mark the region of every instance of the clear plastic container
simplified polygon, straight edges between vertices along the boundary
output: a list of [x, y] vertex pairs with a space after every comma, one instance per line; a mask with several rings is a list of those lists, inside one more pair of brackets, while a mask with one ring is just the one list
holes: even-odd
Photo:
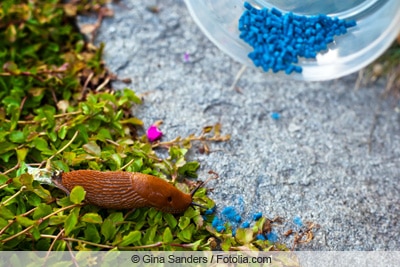
[[[349, 0], [345, 1], [329, 0], [253, 0], [248, 2], [257, 7], [276, 8], [283, 12], [292, 12], [299, 15], [312, 15], [323, 14], [348, 20], [356, 20], [357, 26], [349, 29], [347, 34], [335, 37], [335, 42], [328, 44], [328, 50], [320, 52], [315, 59], [307, 59], [299, 58], [299, 64], [303, 69], [302, 74], [294, 73], [289, 76], [281, 73], [279, 75], [305, 81], [318, 81], [338, 78], [355, 72], [366, 66], [380, 56], [392, 43], [400, 31], [400, 0]], [[207, 37], [223, 51], [235, 60], [243, 64], [254, 67], [253, 62], [246, 56], [253, 50], [249, 45], [239, 38], [238, 21], [245, 9], [243, 5], [245, 1], [239, 0], [185, 0], [187, 6], [192, 17]]]

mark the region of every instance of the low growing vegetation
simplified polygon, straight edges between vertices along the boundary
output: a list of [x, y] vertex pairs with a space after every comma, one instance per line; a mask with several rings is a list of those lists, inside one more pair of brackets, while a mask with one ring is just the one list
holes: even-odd
[[[219, 232], [213, 227], [215, 203], [208, 197], [206, 188], [199, 189], [194, 197], [195, 201], [211, 210], [189, 207], [184, 214], [173, 215], [150, 208], [123, 211], [102, 209], [84, 202], [85, 191], [77, 186], [68, 196], [58, 188], [41, 184], [27, 173], [27, 168], [68, 171], [81, 169], [102, 170], [121, 170], [151, 174], [170, 181], [183, 192], [190, 192], [197, 182], [183, 178], [195, 178], [199, 163], [195, 161], [188, 161], [186, 157], [194, 142], [199, 142], [207, 153], [209, 142], [226, 141], [230, 137], [221, 135], [219, 125], [204, 127], [200, 134], [163, 142], [150, 142], [145, 135], [139, 135], [138, 130], [143, 126], [141, 120], [132, 114], [132, 107], [139, 108], [141, 100], [131, 89], [115, 91], [111, 88], [111, 81], [118, 79], [108, 71], [102, 59], [103, 46], [97, 47], [83, 38], [75, 24], [76, 14], [87, 12], [100, 12], [104, 1], [73, 1], [7, 0], [0, 3], [0, 120], [0, 250], [55, 250], [59, 251], [70, 250], [287, 250], [286, 246], [265, 238], [277, 221], [260, 217], [246, 228], [237, 229], [234, 234], [228, 222]], [[297, 244], [312, 239], [312, 226], [308, 225], [298, 233], [294, 233]], [[156, 149], [166, 153], [156, 153]]]

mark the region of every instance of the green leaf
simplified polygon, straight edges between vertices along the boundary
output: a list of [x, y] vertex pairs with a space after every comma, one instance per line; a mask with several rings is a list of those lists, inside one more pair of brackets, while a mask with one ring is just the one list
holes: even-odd
[[[5, 162], [7, 163], [9, 162], [9, 158], [12, 157], [15, 153], [14, 151], [10, 151], [2, 154], [0, 154], [0, 158]], [[1, 146], [1, 143], [0, 145]], [[1, 147], [0, 148], [1, 150]]]
[[169, 153], [172, 160], [177, 160], [182, 159], [182, 157], [186, 154], [188, 150], [184, 148], [181, 148], [173, 146], [171, 148], [170, 146]]
[[90, 154], [100, 157], [101, 155], [101, 148], [96, 144], [97, 143], [92, 141], [82, 146], [85, 151]]
[[118, 244], [118, 246], [124, 247], [135, 243], [139, 241], [140, 241], [141, 237], [141, 232], [139, 231], [131, 231], [128, 235], [124, 236], [121, 243]]
[[49, 218], [49, 225], [55, 225], [64, 224], [66, 220], [67, 216], [68, 215], [54, 215]]
[[108, 218], [109, 219], [114, 223], [120, 223], [124, 221], [124, 217], [122, 212], [115, 212], [111, 214], [110, 214]]
[[185, 211], [184, 216], [188, 218], [193, 218], [199, 215], [200, 213], [200, 211], [196, 209], [192, 208], [194, 207], [190, 207]]
[[58, 52], [59, 50], [59, 45], [55, 43], [48, 43], [47, 46], [47, 48], [53, 52]]
[[105, 237], [105, 241], [109, 241], [113, 238], [117, 231], [117, 230], [114, 223], [108, 217], [107, 220], [106, 218], [101, 226], [101, 234]]
[[76, 157], [76, 153], [74, 152], [69, 152], [67, 151], [63, 153], [63, 158], [68, 162], [72, 162]]
[[113, 154], [112, 154], [111, 158], [116, 164], [116, 169], [120, 169], [122, 165], [122, 160], [120, 156], [121, 155], [119, 155], [115, 153]]
[[196, 216], [192, 218], [193, 221], [199, 230], [204, 224], [204, 220], [203, 216], [199, 214], [199, 215]]
[[112, 136], [109, 129], [103, 128], [102, 128], [98, 131], [97, 135], [97, 139], [104, 142], [108, 139], [108, 140], [112, 140]]
[[88, 143], [89, 139], [89, 136], [87, 131], [85, 125], [79, 124], [80, 125], [76, 125], [76, 129], [74, 129], [79, 131], [79, 139], [81, 139], [83, 143]]
[[147, 244], [153, 244], [154, 242], [154, 238], [155, 238], [158, 226], [156, 225], [149, 227], [146, 231], [143, 237], [142, 242], [142, 243]]
[[35, 187], [32, 191], [38, 196], [43, 199], [47, 201], [50, 201], [52, 197], [51, 196], [50, 192], [46, 189], [45, 189], [39, 184], [40, 185], [36, 186]]
[[47, 135], [52, 142], [55, 142], [57, 139], [57, 134], [52, 130], [51, 130], [47, 132]]
[[193, 233], [195, 230], [195, 226], [192, 224], [190, 224], [190, 225], [183, 230], [184, 231], [178, 232], [177, 236], [181, 241], [186, 242], [190, 242], [192, 241], [192, 237]]
[[68, 236], [75, 227], [78, 222], [78, 218], [80, 209], [80, 207], [76, 207], [72, 209], [70, 213], [67, 217], [64, 224], [65, 234]]
[[22, 72], [18, 69], [18, 66], [13, 62], [10, 61], [6, 62], [3, 66], [3, 70], [6, 72], [8, 72], [14, 75], [18, 75]]
[[27, 197], [27, 201], [30, 205], [35, 206], [37, 206], [41, 204], [41, 198], [35, 194], [30, 192], [27, 192], [26, 197]]
[[96, 132], [100, 126], [101, 124], [101, 120], [97, 119], [92, 119], [92, 121], [91, 119], [87, 125], [88, 126], [88, 130], [92, 132]]
[[0, 185], [2, 185], [6, 183], [9, 179], [9, 177], [3, 174], [0, 174]]
[[89, 223], [100, 224], [103, 222], [102, 218], [99, 214], [95, 213], [85, 213], [80, 219], [80, 221]]
[[17, 143], [21, 143], [25, 142], [26, 138], [25, 134], [21, 131], [14, 131], [10, 133], [9, 138], [11, 142]]
[[17, 37], [17, 32], [16, 28], [14, 24], [10, 24], [7, 28], [5, 32], [5, 35], [8, 42], [13, 43], [16, 41]]
[[57, 200], [57, 204], [61, 206], [62, 207], [66, 207], [71, 205], [74, 204], [70, 199], [69, 196], [68, 196]]
[[[56, 109], [54, 106], [46, 105], [36, 110], [38, 114], [38, 115], [36, 118], [40, 120], [44, 119], [44, 123], [47, 127], [45, 128], [49, 129], [54, 127], [55, 125], [55, 119]], [[51, 131], [50, 133], [54, 133], [56, 135], [55, 131]]]
[[169, 213], [165, 213], [163, 217], [165, 221], [166, 221], [168, 225], [171, 229], [175, 229], [175, 228], [178, 223], [176, 219], [173, 215]]
[[173, 240], [173, 236], [170, 228], [168, 227], [166, 227], [163, 234], [163, 242], [167, 244], [171, 243]]
[[132, 167], [131, 171], [134, 172], [138, 172], [142, 169], [143, 165], [143, 158], [138, 158], [140, 159], [137, 159], [129, 166]]
[[161, 211], [157, 211], [154, 217], [150, 219], [150, 217], [148, 221], [148, 222], [150, 226], [153, 225], [160, 225], [162, 222], [163, 213]]
[[21, 149], [17, 149], [17, 156], [18, 162], [23, 162], [25, 159], [29, 151], [29, 149], [27, 148], [19, 148]]
[[85, 240], [96, 243], [100, 243], [101, 239], [100, 235], [96, 226], [92, 224], [88, 224], [85, 230], [84, 231]]
[[86, 193], [83, 187], [81, 186], [75, 186], [72, 190], [69, 197], [72, 203], [73, 202], [75, 204], [80, 204], [85, 198]]
[[52, 209], [50, 205], [43, 203], [42, 203], [38, 205], [32, 216], [33, 219], [36, 220], [40, 218], [42, 218], [52, 213]]
[[190, 218], [182, 216], [183, 217], [180, 217], [178, 225], [181, 230], [185, 229], [190, 223]]
[[178, 168], [178, 173], [183, 176], [193, 177], [197, 177], [197, 171], [200, 166], [199, 162], [193, 161], [192, 162], [188, 162], [184, 165], [183, 166]]
[[198, 248], [201, 244], [203, 240], [199, 239], [201, 240], [194, 241], [196, 242], [191, 243], [191, 247], [193, 251], [198, 251]]
[[253, 233], [252, 229], [248, 228], [238, 228], [236, 232], [235, 238], [237, 241], [238, 242], [243, 245], [246, 244], [250, 244], [253, 239]]
[[39, 150], [39, 151], [46, 152], [51, 152], [53, 151], [49, 149], [48, 143], [44, 138], [40, 137], [37, 137], [33, 139], [31, 143], [31, 146]]
[[8, 221], [1, 217], [0, 218], [0, 229], [3, 229], [8, 223]]
[[58, 132], [58, 137], [62, 140], [64, 140], [68, 131], [68, 127], [65, 125], [64, 125], [61, 127], [60, 128]]
[[30, 231], [30, 233], [31, 233], [34, 240], [37, 241], [41, 238], [41, 234], [37, 226], [33, 227]]
[[19, 177], [19, 181], [20, 181], [22, 185], [24, 185], [29, 188], [31, 188], [32, 187], [33, 177], [32, 175], [25, 173], [23, 174]]
[[[123, 91], [123, 97], [122, 99], [126, 98], [128, 100], [136, 104], [141, 104], [142, 101], [141, 101], [140, 97], [137, 96], [134, 91], [128, 88], [124, 88]], [[119, 104], [122, 105], [122, 103]], [[128, 105], [131, 106], [131, 105], [132, 104]]]
[[26, 217], [21, 216], [19, 215], [16, 216], [16, 221], [20, 224], [25, 227], [28, 227], [35, 223], [36, 222]]

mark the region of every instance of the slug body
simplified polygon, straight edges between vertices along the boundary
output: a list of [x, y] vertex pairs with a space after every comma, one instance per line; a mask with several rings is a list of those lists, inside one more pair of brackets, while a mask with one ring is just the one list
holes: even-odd
[[86, 192], [85, 200], [94, 205], [105, 208], [118, 209], [131, 209], [143, 207], [153, 207], [161, 211], [171, 213], [182, 213], [192, 204], [192, 195], [184, 193], [169, 183], [155, 176], [140, 173], [117, 171], [112, 171], [104, 172], [89, 170], [78, 170], [64, 173], [61, 173], [60, 181], [63, 187], [70, 192], [75, 186], [82, 186]]

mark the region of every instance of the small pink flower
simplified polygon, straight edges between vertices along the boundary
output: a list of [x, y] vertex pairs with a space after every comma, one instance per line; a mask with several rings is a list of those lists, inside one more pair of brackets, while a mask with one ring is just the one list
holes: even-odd
[[190, 59], [189, 54], [190, 53], [185, 52], [184, 55], [184, 60], [185, 62], [189, 62]]
[[159, 125], [163, 122], [158, 121], [149, 127], [147, 131], [147, 137], [150, 142], [156, 141], [162, 137], [163, 133], [159, 130], [158, 125]]

